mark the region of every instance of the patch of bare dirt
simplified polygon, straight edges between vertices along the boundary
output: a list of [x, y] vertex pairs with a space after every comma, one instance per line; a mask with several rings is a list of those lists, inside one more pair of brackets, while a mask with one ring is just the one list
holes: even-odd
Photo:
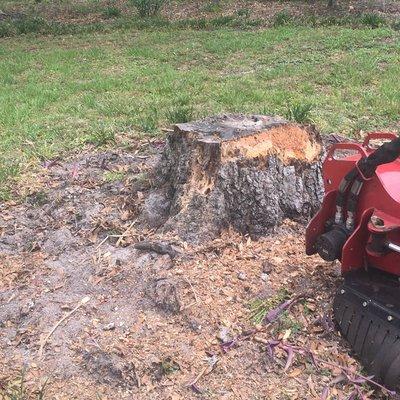
[[[141, 227], [136, 220], [150, 183], [146, 177], [159, 153], [160, 143], [150, 142], [140, 146], [140, 151], [131, 153], [120, 150], [86, 153], [67, 159], [47, 162], [37, 177], [38, 184], [23, 203], [0, 205], [0, 394], [11, 393], [23, 370], [27, 398], [38, 399], [38, 393], [45, 393], [45, 399], [288, 399], [317, 399], [327, 392], [333, 398], [347, 398], [355, 388], [343, 375], [343, 365], [348, 376], [360, 369], [331, 325], [330, 312], [332, 295], [340, 281], [337, 265], [324, 263], [317, 258], [304, 256], [304, 227], [288, 220], [276, 234], [255, 241], [234, 232], [225, 232], [221, 238], [195, 246]], [[288, 311], [267, 325], [256, 320], [262, 304], [277, 306], [281, 300], [302, 296]], [[270, 356], [271, 342], [280, 340], [274, 358]], [[136, 244], [145, 239], [149, 242], [144, 247]], [[320, 360], [314, 364], [310, 353]], [[294, 349], [288, 361], [288, 348]], [[379, 394], [370, 394], [370, 398], [378, 398]]]

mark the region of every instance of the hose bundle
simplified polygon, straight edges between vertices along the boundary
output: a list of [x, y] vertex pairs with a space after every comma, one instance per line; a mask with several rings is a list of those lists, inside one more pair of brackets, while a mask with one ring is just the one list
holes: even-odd
[[346, 228], [351, 232], [354, 228], [356, 211], [358, 202], [358, 198], [365, 180], [371, 178], [374, 174], [378, 166], [395, 161], [400, 155], [400, 137], [385, 143], [367, 157], [362, 158], [357, 164], [342, 180], [339, 186], [339, 190], [336, 201], [336, 206], [335, 223], [339, 224], [344, 222], [343, 210], [346, 202], [346, 193], [351, 184], [351, 188], [347, 200], [347, 217], [345, 222]]

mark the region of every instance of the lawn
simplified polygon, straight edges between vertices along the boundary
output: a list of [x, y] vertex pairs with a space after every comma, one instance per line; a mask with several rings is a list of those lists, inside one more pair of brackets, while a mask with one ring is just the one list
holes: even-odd
[[351, 134], [360, 130], [395, 127], [399, 120], [400, 98], [400, 33], [388, 28], [370, 29], [353, 29], [342, 27], [320, 27], [283, 26], [275, 28], [247, 31], [224, 28], [207, 31], [185, 29], [143, 30], [118, 30], [106, 33], [87, 33], [65, 36], [22, 36], [0, 40], [0, 196], [7, 196], [9, 183], [29, 166], [90, 142], [98, 146], [115, 139], [142, 135], [161, 135], [160, 128], [176, 121], [223, 112], [237, 112], [285, 114], [288, 108], [296, 104], [312, 104], [311, 117], [321, 131]]

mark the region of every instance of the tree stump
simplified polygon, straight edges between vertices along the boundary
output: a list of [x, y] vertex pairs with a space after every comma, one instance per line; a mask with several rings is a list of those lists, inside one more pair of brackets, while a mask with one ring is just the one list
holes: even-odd
[[164, 230], [173, 231], [187, 240], [197, 242], [216, 237], [224, 229], [231, 227], [254, 238], [266, 234], [279, 225], [286, 218], [306, 222], [319, 207], [323, 194], [323, 183], [321, 171], [321, 159], [323, 148], [321, 137], [313, 126], [298, 125], [276, 117], [263, 116], [225, 115], [205, 119], [191, 123], [177, 124], [169, 135], [160, 161], [155, 170], [154, 178], [155, 190], [146, 201], [143, 213], [149, 217], [156, 214], [150, 224], [160, 226]]

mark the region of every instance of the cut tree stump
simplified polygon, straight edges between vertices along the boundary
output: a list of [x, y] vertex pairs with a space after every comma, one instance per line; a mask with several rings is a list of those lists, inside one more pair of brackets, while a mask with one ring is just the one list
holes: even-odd
[[186, 240], [198, 242], [218, 236], [222, 230], [231, 227], [252, 237], [264, 235], [279, 225], [286, 218], [304, 222], [319, 208], [323, 193], [323, 183], [321, 171], [321, 158], [324, 148], [320, 135], [313, 126], [291, 123], [276, 117], [263, 116], [225, 115], [205, 119], [191, 123], [177, 124], [169, 135], [160, 161], [154, 173], [155, 189], [145, 202], [144, 213], [149, 224], [167, 231], [173, 231]]

